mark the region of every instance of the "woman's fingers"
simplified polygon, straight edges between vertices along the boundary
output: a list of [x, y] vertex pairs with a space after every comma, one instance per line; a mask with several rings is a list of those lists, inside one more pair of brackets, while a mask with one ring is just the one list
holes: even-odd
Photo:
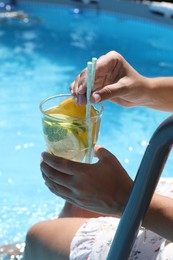
[[[95, 79], [94, 84], [93, 93], [91, 96], [91, 101], [94, 103], [98, 103], [102, 101], [110, 99], [115, 95], [117, 94], [116, 91], [116, 87], [117, 89], [116, 83], [118, 84], [119, 79], [124, 77], [125, 69], [123, 66], [123, 62], [125, 63], [121, 55], [114, 51], [112, 51], [102, 56], [98, 59], [96, 67]], [[74, 96], [77, 104], [82, 105], [86, 104], [86, 77], [87, 71], [85, 68], [76, 78], [74, 82], [70, 85], [71, 92]]]
[[[48, 170], [50, 173], [50, 169], [45, 167], [50, 167], [47, 165], [42, 167], [42, 175], [45, 181], [45, 185], [48, 187], [51, 192], [60, 197], [71, 203], [77, 204], [77, 205], [82, 207], [86, 207], [86, 198], [85, 194], [81, 193], [81, 189], [83, 192], [83, 189], [75, 185], [75, 182], [73, 177], [72, 176], [68, 176], [66, 180], [63, 178], [61, 173], [57, 174], [59, 175], [53, 178], [49, 176], [53, 176], [50, 174], [45, 174], [46, 170]], [[71, 177], [71, 181], [70, 179]], [[85, 204], [84, 202], [85, 200]]]
[[72, 175], [80, 173], [81, 171], [85, 169], [85, 166], [86, 164], [81, 163], [65, 159], [61, 157], [56, 156], [47, 152], [43, 152], [42, 155], [43, 161], [51, 167], [58, 171], [62, 173], [64, 173], [68, 175]]
[[41, 171], [43, 175], [43, 177], [46, 181], [49, 180], [56, 184], [63, 185], [63, 186], [68, 188], [71, 184], [70, 178], [71, 176], [58, 171], [51, 167], [47, 164], [44, 162], [42, 162], [41, 165]]
[[86, 69], [84, 69], [76, 78], [72, 83], [71, 82], [70, 89], [72, 94], [77, 95], [77, 94], [82, 95], [86, 93]]
[[65, 187], [62, 185], [60, 185], [50, 180], [47, 176], [43, 174], [43, 177], [45, 181], [45, 185], [49, 188], [50, 191], [56, 195], [57, 195], [64, 199], [71, 198], [72, 196], [72, 192], [69, 188]]
[[103, 160], [109, 160], [111, 161], [115, 159], [115, 156], [113, 154], [103, 147], [98, 145], [95, 145], [94, 152], [95, 157], [97, 157], [101, 163]]

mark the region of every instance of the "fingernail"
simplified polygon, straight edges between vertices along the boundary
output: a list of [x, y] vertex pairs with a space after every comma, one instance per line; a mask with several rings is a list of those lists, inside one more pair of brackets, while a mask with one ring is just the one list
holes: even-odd
[[78, 97], [76, 95], [74, 98], [75, 103], [78, 104]]
[[85, 97], [83, 95], [79, 95], [78, 98], [78, 104], [82, 106], [83, 105], [85, 104]]
[[78, 88], [78, 93], [81, 94], [82, 94], [83, 86], [81, 84]]
[[93, 99], [94, 103], [99, 103], [101, 100], [101, 96], [97, 93], [93, 93]]

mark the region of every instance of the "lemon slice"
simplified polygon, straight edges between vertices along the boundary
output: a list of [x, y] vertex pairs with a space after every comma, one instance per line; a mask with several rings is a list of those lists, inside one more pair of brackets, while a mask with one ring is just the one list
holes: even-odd
[[[60, 103], [59, 105], [48, 110], [48, 113], [51, 114], [61, 114], [76, 118], [81, 118], [81, 119], [86, 117], [86, 105], [81, 106], [76, 104], [74, 100], [74, 98], [70, 97], [72, 98], [69, 98]], [[98, 112], [92, 105], [91, 107], [91, 117], [92, 117], [98, 114]]]
[[85, 147], [81, 140], [77, 137], [75, 135], [73, 132], [68, 130], [68, 131], [64, 139], [57, 141], [50, 142], [47, 135], [44, 135], [45, 140], [46, 142], [47, 148], [49, 152], [60, 157], [64, 157], [64, 158], [72, 160], [81, 162], [83, 159], [85, 155]]

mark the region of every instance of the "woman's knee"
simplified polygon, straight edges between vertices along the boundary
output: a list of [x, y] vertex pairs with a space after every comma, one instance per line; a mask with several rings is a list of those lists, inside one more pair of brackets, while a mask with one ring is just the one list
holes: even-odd
[[27, 231], [26, 238], [26, 243], [28, 243], [32, 245], [33, 243], [33, 245], [37, 244], [37, 243], [39, 240], [42, 234], [41, 235], [42, 231], [41, 233], [42, 228], [44, 225], [45, 224], [41, 222], [41, 223], [34, 224], [34, 225], [30, 227], [31, 228]]
[[65, 259], [68, 259], [70, 251], [71, 242], [78, 228], [87, 220], [78, 218], [64, 218], [62, 219], [57, 219], [49, 221], [41, 222], [34, 225], [28, 230], [26, 237], [26, 244], [24, 256], [24, 260], [31, 260], [35, 259], [40, 260]]
[[39, 259], [41, 259], [41, 255], [39, 258], [39, 251], [41, 251], [42, 244], [39, 238], [40, 238], [40, 230], [42, 226], [42, 223], [38, 223], [38, 224], [33, 225], [28, 231], [26, 235], [25, 243], [26, 243], [25, 247], [24, 256], [24, 260]]

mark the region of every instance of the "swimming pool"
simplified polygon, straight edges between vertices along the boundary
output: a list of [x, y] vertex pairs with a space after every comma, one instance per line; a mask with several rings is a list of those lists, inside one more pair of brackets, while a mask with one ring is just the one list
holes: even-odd
[[[24, 24], [15, 22], [4, 22], [0, 24], [0, 98], [0, 109], [1, 113], [0, 122], [0, 137], [1, 141], [0, 154], [0, 244], [23, 241], [27, 230], [32, 224], [39, 221], [56, 217], [63, 205], [63, 201], [49, 192], [45, 186], [39, 169], [40, 155], [44, 149], [39, 108], [40, 101], [45, 97], [59, 93], [69, 92], [69, 85], [74, 78], [93, 56], [97, 57], [113, 49], [119, 52], [142, 74], [150, 77], [157, 76], [167, 76], [172, 75], [173, 65], [173, 40], [172, 27], [158, 24], [144, 20], [118, 14], [108, 14], [104, 12], [88, 11], [74, 15], [71, 9], [44, 4], [21, 4], [17, 7], [36, 19]], [[105, 101], [100, 134], [98, 143], [104, 146], [117, 156], [130, 175], [134, 178], [147, 144], [153, 132], [160, 122], [170, 114], [144, 108], [126, 109]], [[171, 162], [173, 158], [172, 153], [162, 175], [166, 177], [173, 176], [173, 168]]]

